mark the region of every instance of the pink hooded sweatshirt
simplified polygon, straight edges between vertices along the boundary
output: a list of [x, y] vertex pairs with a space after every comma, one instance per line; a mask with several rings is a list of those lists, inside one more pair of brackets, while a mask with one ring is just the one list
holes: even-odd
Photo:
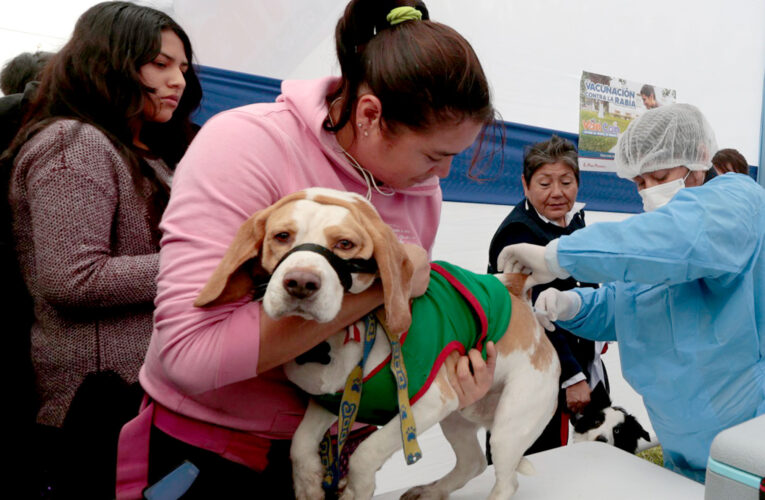
[[[291, 438], [305, 410], [306, 397], [284, 377], [281, 367], [258, 374], [260, 303], [248, 299], [207, 309], [197, 308], [192, 304], [224, 254], [240, 225], [251, 215], [292, 192], [311, 187], [327, 187], [367, 195], [367, 184], [343, 155], [334, 135], [323, 130], [322, 124], [327, 115], [325, 97], [338, 79], [327, 78], [319, 80], [283, 82], [282, 94], [275, 103], [249, 105], [222, 113], [209, 120], [198, 134], [178, 168], [173, 181], [172, 196], [161, 223], [162, 237], [153, 335], [139, 379], [149, 396], [169, 409], [186, 416], [271, 439]], [[372, 203], [403, 242], [416, 243], [431, 251], [440, 217], [441, 192], [436, 178], [386, 197], [373, 191]]]

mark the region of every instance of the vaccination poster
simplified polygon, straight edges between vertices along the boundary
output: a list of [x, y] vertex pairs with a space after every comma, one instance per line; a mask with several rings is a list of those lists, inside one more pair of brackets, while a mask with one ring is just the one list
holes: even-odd
[[615, 172], [614, 156], [615, 148], [618, 138], [627, 128], [630, 122], [646, 111], [661, 106], [676, 102], [676, 90], [664, 88], [649, 83], [629, 81], [621, 78], [583, 71], [580, 83], [579, 150], [579, 165], [581, 170]]

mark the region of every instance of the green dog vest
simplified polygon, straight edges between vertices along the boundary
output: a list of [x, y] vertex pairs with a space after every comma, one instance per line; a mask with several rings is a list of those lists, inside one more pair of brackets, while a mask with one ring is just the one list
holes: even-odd
[[[507, 288], [493, 275], [477, 274], [444, 262], [433, 262], [431, 266], [430, 281], [427, 292], [422, 296], [415, 299], [411, 302], [412, 322], [410, 328], [402, 337], [401, 342], [404, 361], [408, 377], [408, 392], [411, 404], [415, 403], [429, 388], [446, 357], [455, 350], [463, 354], [473, 347], [480, 349], [486, 359], [485, 343], [490, 340], [496, 342], [507, 330], [511, 314], [511, 300]], [[389, 367], [389, 357], [371, 371], [364, 379], [357, 421], [378, 425], [384, 425], [399, 413], [395, 379]], [[341, 392], [314, 397], [322, 406], [334, 413], [338, 412], [342, 396]]]

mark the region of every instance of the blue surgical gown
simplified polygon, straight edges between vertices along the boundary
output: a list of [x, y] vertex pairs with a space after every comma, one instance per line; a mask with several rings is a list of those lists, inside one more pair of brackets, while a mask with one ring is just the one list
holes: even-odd
[[719, 431], [765, 412], [765, 189], [743, 174], [724, 174], [699, 187], [681, 189], [667, 205], [652, 212], [637, 215], [618, 223], [598, 223], [558, 240], [558, 263], [580, 281], [608, 283], [599, 289], [577, 289], [583, 304], [575, 318], [558, 324], [578, 335], [593, 340], [618, 341], [623, 376], [643, 398], [654, 429], [663, 447], [665, 466], [703, 483], [711, 442]]

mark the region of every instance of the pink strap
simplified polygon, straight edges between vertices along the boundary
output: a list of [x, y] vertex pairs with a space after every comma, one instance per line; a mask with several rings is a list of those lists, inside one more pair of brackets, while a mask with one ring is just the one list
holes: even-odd
[[196, 447], [216, 453], [222, 457], [260, 472], [264, 470], [268, 464], [268, 452], [270, 448], [270, 441], [264, 438], [190, 418], [174, 412], [144, 396], [144, 401], [139, 415], [123, 426], [119, 436], [117, 470], [117, 500], [142, 498], [143, 491], [148, 485], [149, 442], [152, 425], [174, 438]]
[[141, 499], [148, 482], [149, 437], [154, 413], [154, 404], [149, 402], [145, 395], [141, 410], [136, 417], [123, 426], [119, 436], [117, 464], [116, 493], [116, 500]]
[[229, 460], [243, 465], [258, 472], [262, 472], [268, 464], [267, 456], [270, 448], [270, 440], [244, 432], [215, 425], [178, 414], [159, 404], [155, 404], [153, 423], [158, 429], [171, 436], [190, 445], [213, 452]]

